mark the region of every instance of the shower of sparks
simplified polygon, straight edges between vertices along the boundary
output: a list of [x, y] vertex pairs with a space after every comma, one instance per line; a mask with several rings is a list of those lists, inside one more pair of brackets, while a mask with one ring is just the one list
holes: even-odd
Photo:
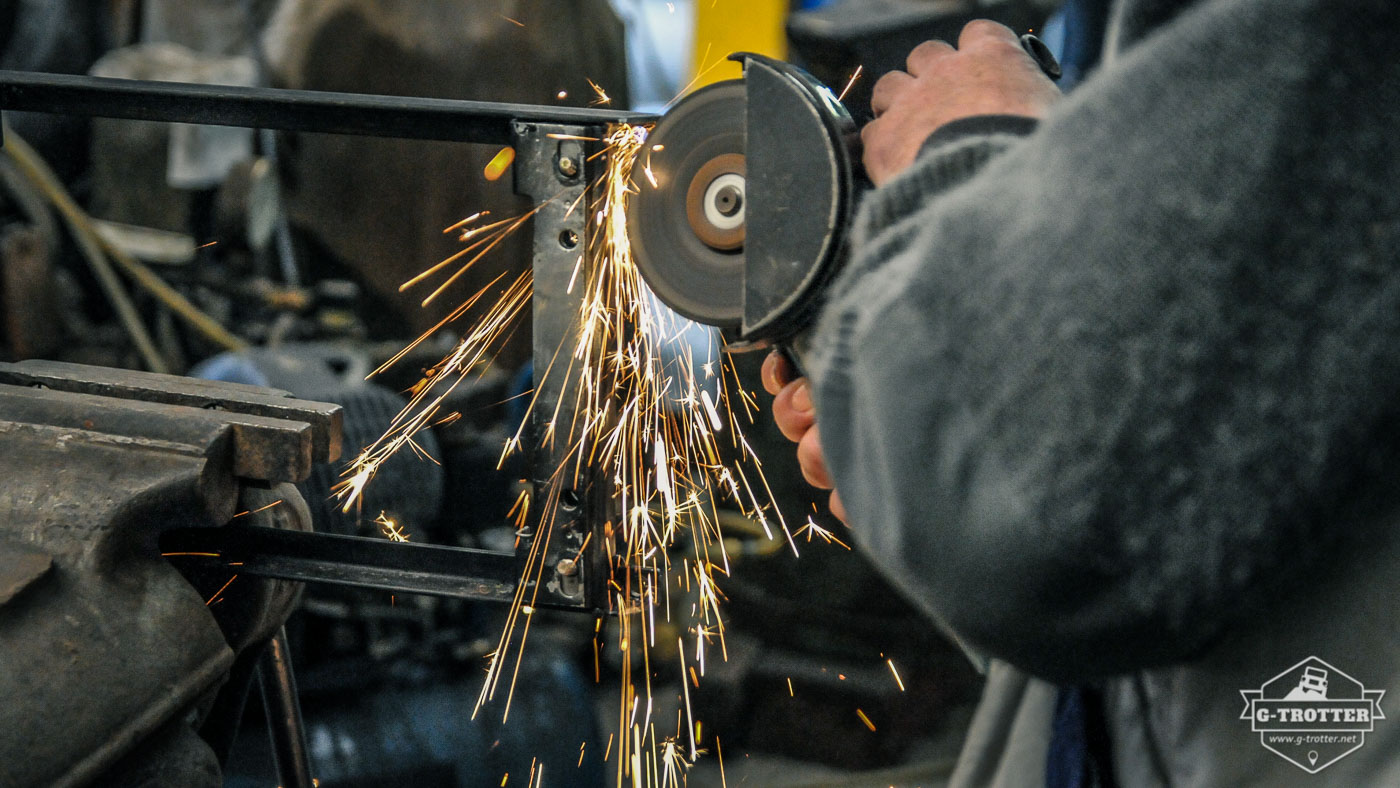
[[685, 785], [685, 774], [694, 761], [687, 758], [679, 743], [673, 739], [667, 739], [662, 742], [659, 757], [661, 764], [661, 773], [658, 781], [653, 773], [652, 784], [659, 784], [660, 788], [680, 788]]
[[[589, 79], [587, 81], [591, 89], [595, 92], [596, 98], [590, 104], [597, 105], [605, 105], [610, 104], [612, 100], [601, 86]], [[635, 129], [640, 127], [631, 127]], [[630, 161], [628, 165], [630, 169]]]
[[[684, 725], [679, 718], [674, 737], [657, 733], [652, 682], [657, 623], [689, 610], [692, 619], [680, 638], [682, 687], [704, 675], [707, 653], [717, 645], [721, 658], [727, 656], [720, 584], [730, 569], [720, 525], [720, 504], [736, 507], [754, 523], [752, 530], [774, 539], [774, 524], [792, 540], [742, 428], [758, 407], [723, 354], [701, 358], [682, 335], [694, 324], [657, 308], [634, 263], [627, 231], [626, 203], [638, 190], [632, 167], [646, 146], [647, 128], [621, 124], [610, 129], [599, 157], [605, 172], [590, 187], [587, 204], [568, 207], [586, 211], [591, 226], [584, 258], [578, 262], [569, 289], [580, 297], [576, 346], [562, 348], [536, 377], [563, 376], [576, 396], [573, 419], [543, 418], [542, 444], [568, 447], [569, 460], [533, 498], [526, 490], [508, 515], [520, 535], [529, 539], [524, 572], [497, 646], [488, 659], [486, 679], [474, 714], [502, 695], [507, 719], [554, 525], [550, 519], [564, 489], [576, 486], [574, 476], [586, 468], [593, 479], [610, 482], [617, 516], [598, 531], [613, 574], [608, 584], [616, 625], [622, 689], [617, 705], [618, 785], [680, 786], [702, 749], [701, 726], [693, 718], [685, 688]], [[532, 276], [501, 273], [386, 366], [449, 323], [471, 312], [475, 321], [453, 350], [411, 390], [411, 403], [394, 420], [389, 431], [350, 464], [336, 490], [348, 512], [384, 461], [405, 447], [431, 461], [413, 436], [440, 419], [443, 402], [462, 381], [481, 374], [530, 308]], [[457, 267], [425, 300], [430, 302], [543, 206], [522, 216], [491, 221], [483, 211], [449, 228], [467, 246], [404, 284], [406, 290]], [[503, 448], [502, 459], [528, 448], [527, 417]], [[833, 535], [811, 522], [800, 531], [832, 541]], [[604, 760], [615, 750], [610, 736]]]
[[796, 536], [801, 536], [806, 532], [806, 541], [810, 543], [814, 535], [821, 539], [828, 544], [834, 543], [850, 551], [849, 546], [838, 538], [831, 531], [820, 526], [809, 516], [808, 521], [797, 531]]
[[396, 542], [405, 542], [409, 541], [409, 536], [396, 521], [390, 518], [382, 511], [374, 521], [374, 523], [379, 526], [384, 537]]

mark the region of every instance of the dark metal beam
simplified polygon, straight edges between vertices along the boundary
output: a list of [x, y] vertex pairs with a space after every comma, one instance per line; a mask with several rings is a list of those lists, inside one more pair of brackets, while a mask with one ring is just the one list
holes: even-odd
[[502, 144], [512, 143], [512, 122], [551, 123], [597, 126], [621, 123], [640, 124], [656, 121], [656, 116], [613, 110], [266, 88], [220, 86], [131, 80], [30, 72], [0, 71], [0, 110], [6, 110], [368, 136]]
[[232, 525], [219, 528], [197, 528], [168, 532], [162, 540], [162, 549], [168, 554], [211, 553], [237, 573], [310, 582], [353, 586], [408, 593], [507, 602], [513, 599], [521, 569], [513, 554], [437, 545], [395, 542], [385, 539], [302, 532], [255, 526]]

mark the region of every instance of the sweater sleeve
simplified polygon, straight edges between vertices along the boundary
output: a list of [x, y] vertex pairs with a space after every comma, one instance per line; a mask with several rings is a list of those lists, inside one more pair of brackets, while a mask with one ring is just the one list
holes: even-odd
[[1368, 513], [1397, 504], [1400, 438], [1400, 181], [1400, 67], [1379, 55], [1400, 29], [1389, 3], [1214, 0], [1198, 4], [1120, 56], [1067, 100], [1029, 137], [970, 136], [927, 150], [912, 168], [867, 197], [857, 221], [851, 261], [833, 287], [805, 361], [814, 381], [824, 451], [860, 542], [910, 597], [972, 647], [1052, 680], [1078, 680], [1185, 659], [1298, 585]]

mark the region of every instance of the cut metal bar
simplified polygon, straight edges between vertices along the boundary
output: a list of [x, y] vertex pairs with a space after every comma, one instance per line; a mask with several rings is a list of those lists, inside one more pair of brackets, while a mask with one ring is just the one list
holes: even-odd
[[620, 123], [637, 124], [655, 122], [656, 116], [622, 111], [459, 100], [250, 87], [218, 86], [0, 70], [0, 110], [29, 111], [59, 114], [412, 139], [511, 144], [513, 121], [601, 126]]
[[168, 534], [161, 544], [166, 552], [213, 553], [241, 574], [378, 589], [386, 591], [505, 602], [511, 601], [521, 573], [514, 554], [446, 546], [392, 541], [385, 539], [302, 532], [256, 526], [233, 525], [219, 528], [186, 529]]

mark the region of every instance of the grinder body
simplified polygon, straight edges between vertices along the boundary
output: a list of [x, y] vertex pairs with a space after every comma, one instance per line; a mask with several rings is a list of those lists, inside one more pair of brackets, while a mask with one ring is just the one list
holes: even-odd
[[[743, 79], [718, 83], [691, 94], [663, 117], [650, 135], [641, 163], [649, 181], [640, 185], [629, 212], [629, 234], [636, 264], [653, 292], [677, 313], [725, 331], [728, 350], [780, 347], [799, 348], [822, 303], [825, 287], [840, 270], [846, 255], [847, 230], [860, 192], [869, 186], [860, 165], [860, 139], [855, 121], [828, 86], [792, 64], [749, 53], [731, 55], [745, 67]], [[1029, 33], [1020, 39], [1023, 50], [1051, 80], [1060, 77], [1060, 66], [1046, 45]]]
[[640, 163], [649, 179], [640, 183], [628, 219], [635, 261], [650, 287], [663, 302], [687, 318], [724, 329], [729, 349], [765, 347], [789, 342], [809, 326], [819, 307], [824, 287], [839, 269], [858, 188], [858, 133], [854, 121], [832, 91], [796, 66], [757, 55], [739, 54], [732, 57], [744, 64], [744, 79], [714, 84], [689, 96], [663, 118], [649, 138]]

